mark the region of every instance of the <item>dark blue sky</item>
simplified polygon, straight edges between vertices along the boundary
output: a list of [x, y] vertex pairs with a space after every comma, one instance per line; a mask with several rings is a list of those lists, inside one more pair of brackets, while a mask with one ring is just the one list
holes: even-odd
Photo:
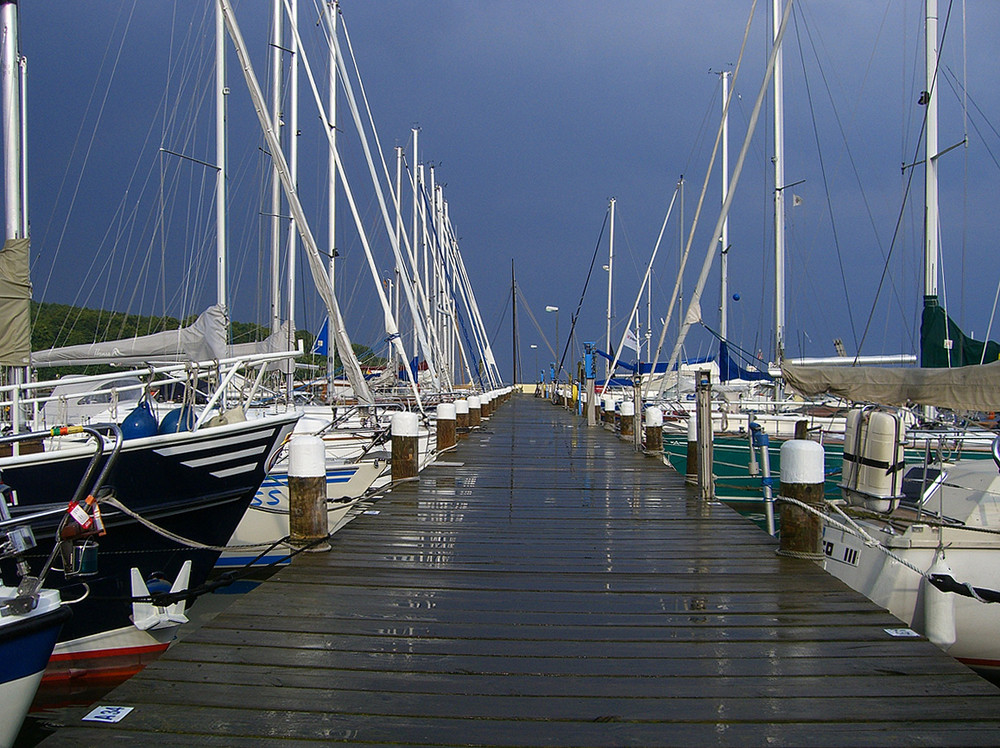
[[[559, 305], [559, 335], [567, 336], [611, 196], [616, 197], [615, 340], [631, 307], [676, 182], [685, 176], [683, 230], [689, 230], [720, 117], [719, 71], [735, 64], [752, 2], [623, 1], [457, 2], [342, 0], [342, 10], [388, 160], [395, 145], [409, 146], [410, 127], [420, 126], [420, 160], [435, 164], [504, 377], [511, 376], [510, 277], [513, 260], [519, 285], [550, 342], [555, 340], [555, 319], [543, 307]], [[22, 7], [22, 49], [29, 62], [29, 155], [35, 294], [39, 299], [140, 312], [195, 313], [214, 300], [212, 177], [206, 168], [157, 153], [161, 147], [212, 162], [211, 3], [94, 2]], [[788, 351], [793, 355], [830, 355], [837, 336], [853, 354], [868, 324], [862, 354], [913, 352], [921, 291], [920, 229], [922, 172], [918, 166], [896, 240], [892, 243], [907, 178], [899, 168], [914, 159], [922, 122], [922, 2], [800, 0], [786, 38], [786, 179], [803, 203], [788, 212]], [[967, 329], [984, 334], [1000, 274], [994, 239], [1000, 148], [1000, 95], [993, 79], [1000, 46], [1000, 4], [971, 0], [964, 23], [960, 3], [952, 8], [943, 54], [946, 73], [941, 99], [941, 147], [970, 139], [942, 159], [942, 241], [948, 308]], [[741, 296], [731, 307], [730, 334], [738, 346], [771, 354], [773, 286], [769, 113], [752, 143], [730, 221], [731, 290]], [[267, 322], [264, 163], [261, 138], [238, 69], [230, 62], [232, 306], [236, 320]], [[345, 207], [342, 211], [338, 290], [354, 339], [377, 347], [381, 317]], [[317, 237], [326, 238], [323, 145], [303, 74], [300, 185]], [[761, 2], [754, 18], [730, 120], [731, 164], [739, 149], [767, 58], [767, 3]], [[579, 341], [604, 337], [607, 243], [606, 231], [576, 332]], [[663, 318], [677, 270], [680, 215], [675, 211], [654, 269], [653, 316]], [[384, 230], [377, 229], [371, 189], [344, 119], [344, 157], [387, 275], [390, 266]], [[267, 3], [242, 1], [236, 7], [260, 77], [266, 78]], [[717, 167], [711, 177], [685, 284], [688, 296], [716, 219], [721, 190]], [[545, 345], [524, 310], [519, 315], [525, 375], [535, 368], [531, 344]], [[315, 294], [302, 291], [297, 325], [316, 329], [323, 316]], [[306, 42], [318, 40], [314, 4], [303, 0], [299, 13]], [[706, 324], [718, 327], [716, 274], [701, 305]], [[709, 353], [710, 336], [693, 334], [688, 354]], [[967, 75], [969, 115], [963, 122], [960, 86]], [[871, 311], [890, 245], [889, 271]], [[310, 60], [319, 72], [326, 64], [315, 49]], [[941, 0], [942, 28], [950, 5]]]

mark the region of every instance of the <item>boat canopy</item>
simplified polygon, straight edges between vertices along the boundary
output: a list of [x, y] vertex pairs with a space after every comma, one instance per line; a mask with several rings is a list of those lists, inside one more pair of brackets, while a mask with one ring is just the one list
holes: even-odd
[[896, 368], [863, 366], [855, 367], [827, 366], [806, 366], [782, 363], [781, 370], [787, 384], [807, 398], [827, 393], [855, 402], [871, 402], [887, 405], [904, 405], [909, 404], [928, 405], [960, 411], [1000, 411], [1000, 360], [988, 364], [949, 368]]

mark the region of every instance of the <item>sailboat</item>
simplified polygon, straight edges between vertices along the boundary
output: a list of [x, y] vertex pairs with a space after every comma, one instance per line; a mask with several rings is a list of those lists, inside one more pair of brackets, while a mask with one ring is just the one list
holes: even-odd
[[[50, 538], [57, 545], [56, 565], [40, 547], [25, 549], [18, 561], [0, 560], [3, 584], [16, 587], [22, 569], [47, 569], [46, 583], [68, 601], [74, 616], [62, 626], [45, 678], [115, 677], [130, 674], [170, 644], [178, 626], [186, 621], [183, 602], [157, 605], [149, 592], [149, 580], [174, 579], [174, 593], [201, 586], [263, 480], [268, 460], [294, 426], [299, 414], [278, 414], [248, 421], [231, 385], [237, 375], [295, 355], [289, 351], [228, 356], [212, 349], [213, 334], [202, 335], [195, 346], [183, 330], [140, 341], [158, 348], [128, 351], [109, 343], [107, 351], [126, 371], [72, 380], [79, 397], [114, 397], [105, 385], [113, 379], [136, 379], [142, 383], [135, 408], [118, 413], [122, 425], [91, 423], [84, 434], [78, 426], [43, 421], [60, 409], [45, 410], [45, 399], [58, 381], [33, 382], [22, 372], [31, 364], [28, 261], [29, 241], [20, 174], [24, 137], [19, 128], [21, 114], [16, 106], [5, 110], [7, 238], [0, 255], [3, 305], [0, 312], [6, 324], [0, 361], [13, 370], [0, 405], [15, 439], [0, 460], [0, 476], [10, 500], [9, 519], [13, 525], [30, 525], [37, 537]], [[5, 65], [5, 100], [17, 102], [17, 3], [3, 5]], [[180, 402], [154, 404], [153, 391], [168, 385], [179, 386]], [[102, 490], [81, 494], [78, 488], [92, 482], [96, 475]], [[69, 506], [73, 521], [64, 521]], [[178, 359], [181, 363], [151, 363]], [[140, 368], [127, 369], [130, 360]]]
[[[990, 459], [941, 460], [930, 449], [933, 439], [960, 439], [955, 431], [924, 434], [928, 455], [921, 465], [907, 469], [903, 446], [915, 439], [895, 411], [869, 406], [850, 413], [845, 438], [843, 493], [847, 508], [823, 515], [824, 568], [883, 607], [963, 663], [994, 677], [1000, 672], [1000, 607], [990, 604], [1000, 600], [1000, 443], [993, 432], [979, 432], [974, 438], [991, 444]], [[954, 411], [997, 411], [1000, 400], [1000, 364], [997, 345], [974, 341], [962, 335], [937, 302], [937, 174], [938, 24], [936, 0], [925, 0], [926, 87], [922, 103], [926, 105], [925, 250], [924, 306], [921, 329], [921, 368], [901, 369], [804, 367], [786, 364], [781, 367], [787, 382], [805, 395], [826, 391], [856, 402], [873, 402], [882, 406], [944, 408]]]

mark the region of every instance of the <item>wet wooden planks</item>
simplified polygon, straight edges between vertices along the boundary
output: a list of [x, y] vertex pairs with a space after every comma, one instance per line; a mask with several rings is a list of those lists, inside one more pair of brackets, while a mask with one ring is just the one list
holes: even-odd
[[1000, 741], [1000, 691], [922, 640], [893, 638], [884, 630], [901, 624], [809, 562], [776, 557], [774, 541], [724, 505], [699, 503], [675, 473], [633, 452], [630, 445], [543, 401], [518, 396], [439, 464], [375, 504], [334, 536], [332, 552], [300, 558], [101, 702], [136, 707], [118, 726], [77, 724], [59, 730], [44, 745], [121, 743], [237, 746], [304, 742], [397, 745], [903, 745], [993, 745]]

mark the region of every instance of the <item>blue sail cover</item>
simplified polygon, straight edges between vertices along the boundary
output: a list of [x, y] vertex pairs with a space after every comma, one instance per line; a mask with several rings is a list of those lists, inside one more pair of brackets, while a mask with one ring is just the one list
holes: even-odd
[[765, 371], [751, 371], [744, 369], [734, 360], [730, 357], [727, 343], [720, 340], [719, 355], [719, 360], [720, 380], [724, 382], [735, 380], [755, 381], [764, 380], [771, 381], [772, 377]]
[[[624, 368], [633, 373], [637, 372], [641, 374], [660, 374], [668, 371], [668, 362], [658, 362], [654, 364], [648, 363], [629, 363], [619, 360], [616, 368]], [[712, 356], [685, 359], [682, 363], [686, 365], [711, 362], [715, 358]], [[598, 354], [606, 359], [610, 362], [614, 362], [614, 357], [608, 353], [595, 348]], [[673, 370], [677, 370], [677, 364], [675, 364]]]

